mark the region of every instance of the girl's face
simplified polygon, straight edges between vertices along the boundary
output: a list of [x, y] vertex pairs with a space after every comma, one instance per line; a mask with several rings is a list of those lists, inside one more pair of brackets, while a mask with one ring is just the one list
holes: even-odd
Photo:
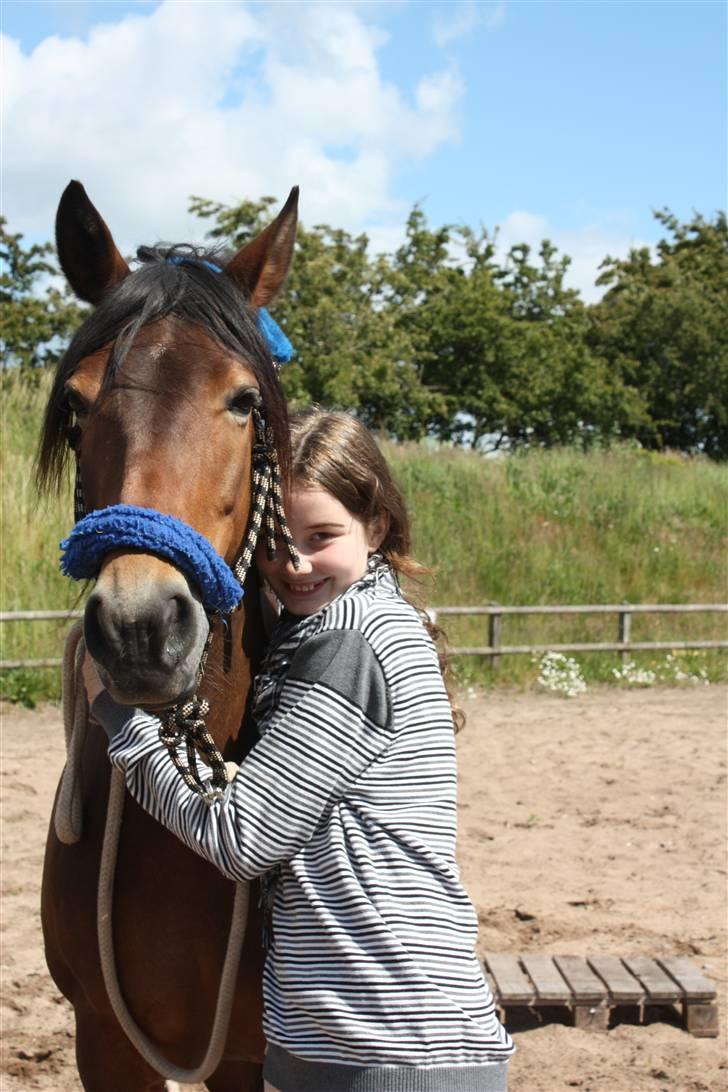
[[384, 538], [385, 528], [363, 523], [333, 496], [323, 489], [295, 486], [286, 497], [285, 508], [288, 524], [300, 558], [300, 569], [294, 569], [283, 539], [277, 538], [277, 557], [273, 562], [268, 559], [264, 542], [259, 544], [256, 554], [257, 567], [286, 609], [297, 615], [310, 615], [324, 607], [366, 573], [368, 556], [377, 549]]

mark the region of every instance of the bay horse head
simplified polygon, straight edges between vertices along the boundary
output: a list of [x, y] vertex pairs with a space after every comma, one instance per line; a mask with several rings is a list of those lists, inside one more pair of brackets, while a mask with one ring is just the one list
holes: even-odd
[[[167, 515], [203, 537], [221, 559], [232, 565], [246, 532], [250, 507], [254, 409], [261, 407], [284, 469], [288, 449], [286, 405], [269, 346], [261, 330], [261, 312], [279, 291], [291, 262], [295, 237], [298, 191], [295, 187], [277, 218], [256, 238], [228, 257], [187, 247], [139, 248], [140, 265], [133, 272], [119, 251], [108, 228], [79, 182], [71, 182], [62, 195], [55, 224], [60, 265], [76, 295], [95, 308], [73, 338], [58, 368], [45, 416], [39, 456], [39, 479], [45, 486], [60, 482], [70, 442], [76, 451], [86, 513], [122, 504]], [[85, 641], [113, 698], [125, 704], [162, 708], [194, 692], [211, 622], [199, 582], [151, 547], [123, 547], [106, 552], [85, 610]]]

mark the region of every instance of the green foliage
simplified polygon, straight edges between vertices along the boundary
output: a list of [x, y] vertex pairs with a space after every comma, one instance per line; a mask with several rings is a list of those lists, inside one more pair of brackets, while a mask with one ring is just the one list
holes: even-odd
[[[0, 488], [3, 499], [3, 563], [0, 567], [0, 610], [38, 609], [77, 609], [82, 598], [79, 586], [61, 575], [58, 564], [59, 542], [68, 532], [73, 522], [73, 504], [71, 482], [67, 480], [59, 497], [39, 498], [34, 483], [34, 459], [44, 408], [49, 394], [52, 376], [48, 369], [31, 372], [17, 368], [0, 375], [0, 393], [3, 403], [3, 439], [0, 448]], [[0, 627], [2, 659], [47, 658], [60, 656], [63, 637], [69, 626], [63, 621], [3, 623]], [[7, 699], [26, 703], [49, 697], [58, 698], [60, 691], [60, 672], [55, 670], [20, 671], [0, 672], [0, 693]]]
[[24, 669], [14, 669], [0, 673], [0, 698], [29, 709], [35, 708], [39, 700], [49, 695], [44, 684], [44, 672]]
[[485, 459], [455, 448], [435, 447], [429, 452], [420, 445], [387, 445], [386, 453], [406, 494], [414, 522], [416, 554], [437, 570], [435, 601], [452, 605], [494, 602], [531, 604], [558, 603], [721, 601], [724, 594], [725, 562], [723, 550], [728, 521], [725, 499], [728, 471], [708, 460], [650, 457], [638, 450], [620, 445], [607, 452], [582, 453], [566, 448], [527, 451], [510, 456]]
[[[0, 216], [0, 349], [3, 369], [18, 367], [30, 369], [54, 363], [59, 359], [72, 332], [81, 320], [82, 309], [47, 279], [59, 274], [53, 257], [54, 249], [50, 243], [32, 245], [26, 248], [22, 244], [23, 234], [10, 234], [6, 229], [6, 219]], [[39, 288], [39, 282], [44, 285], [43, 294]]]
[[[419, 374], [425, 387], [439, 391], [446, 410], [430, 421], [428, 431], [442, 438], [468, 443], [480, 451], [575, 442], [587, 446], [610, 432], [610, 409], [623, 392], [587, 347], [588, 317], [577, 293], [563, 286], [569, 258], [557, 258], [555, 248], [546, 241], [541, 246], [538, 265], [533, 265], [527, 245], [513, 246], [501, 267], [497, 264], [495, 242], [484, 230], [478, 236], [467, 228], [428, 230], [421, 210], [415, 210], [409, 218], [406, 245], [397, 252], [390, 270], [399, 322], [405, 325], [416, 347]], [[453, 251], [461, 256], [458, 260], [448, 256]]]
[[[728, 253], [725, 216], [710, 223], [699, 217], [683, 226], [667, 211], [657, 217], [673, 238], [660, 242], [654, 264], [647, 251], [634, 251], [626, 261], [606, 260], [601, 280], [610, 287], [603, 302], [588, 308], [564, 282], [570, 261], [545, 239], [535, 256], [524, 243], [514, 246], [499, 260], [495, 236], [463, 226], [430, 227], [422, 210], [416, 206], [408, 217], [405, 242], [393, 256], [370, 257], [366, 235], [353, 236], [325, 225], [299, 229], [296, 259], [286, 294], [275, 311], [297, 349], [297, 356], [283, 378], [293, 405], [313, 402], [355, 412], [373, 429], [402, 440], [431, 436], [489, 450], [570, 444], [587, 448], [632, 436], [647, 448], [673, 447], [723, 458], [728, 450], [728, 408], [722, 395], [728, 384]], [[195, 197], [191, 210], [212, 222], [209, 236], [239, 245], [253, 237], [273, 215], [273, 198], [227, 207]]]
[[718, 213], [711, 222], [700, 216], [683, 225], [667, 210], [655, 214], [670, 236], [659, 243], [655, 262], [647, 249], [633, 250], [626, 260], [606, 259], [600, 283], [610, 286], [602, 301], [591, 309], [591, 344], [607, 365], [632, 390], [638, 411], [633, 420], [621, 424], [620, 435], [636, 437], [645, 448], [671, 448], [687, 452], [701, 451], [715, 458], [728, 458], [728, 222], [724, 213]]

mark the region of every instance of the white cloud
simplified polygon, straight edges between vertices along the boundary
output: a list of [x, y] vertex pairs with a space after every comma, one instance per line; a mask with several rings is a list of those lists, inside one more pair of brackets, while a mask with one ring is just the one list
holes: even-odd
[[193, 193], [225, 202], [271, 193], [283, 200], [292, 184], [301, 184], [303, 221], [337, 223], [352, 230], [385, 227], [404, 211], [391, 195], [399, 167], [424, 157], [458, 134], [456, 111], [463, 89], [459, 76], [449, 69], [425, 74], [414, 86], [403, 89], [383, 79], [376, 54], [386, 37], [364, 5], [306, 4], [186, 3], [167, 0], [154, 9], [93, 27], [87, 37], [48, 37], [26, 56], [15, 41], [4, 37], [3, 210], [13, 230], [48, 238], [58, 199], [69, 178], [81, 179], [125, 251], [139, 243], [200, 237], [206, 225], [186, 214], [188, 196]]
[[553, 227], [544, 216], [521, 210], [512, 212], [498, 228], [498, 252], [501, 259], [514, 244], [525, 243], [532, 248], [532, 257], [536, 258], [542, 240], [547, 239], [557, 247], [560, 256], [568, 255], [571, 261], [565, 280], [568, 286], [579, 290], [583, 300], [588, 303], [599, 300], [605, 288], [596, 286], [595, 281], [600, 272], [599, 267], [607, 255], [615, 258], [626, 257], [630, 249], [648, 246], [647, 242], [635, 237], [620, 223], [594, 221], [575, 228], [561, 229]]
[[435, 44], [442, 47], [468, 34], [481, 24], [492, 30], [505, 20], [506, 9], [505, 0], [498, 0], [494, 3], [479, 3], [474, 0], [462, 0], [456, 3], [448, 3], [443, 7], [437, 9], [432, 22], [432, 38]]

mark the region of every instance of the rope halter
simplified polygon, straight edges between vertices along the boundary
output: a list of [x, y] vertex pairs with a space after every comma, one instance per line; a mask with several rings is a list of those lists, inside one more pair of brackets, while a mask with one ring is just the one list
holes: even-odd
[[[279, 465], [271, 428], [267, 425], [260, 406], [252, 410], [255, 434], [252, 458], [253, 487], [248, 525], [244, 541], [232, 569], [242, 589], [254, 556], [261, 529], [265, 529], [267, 555], [271, 561], [276, 557], [276, 521], [294, 567], [299, 568], [300, 560], [285, 515], [283, 506]], [[206, 727], [205, 719], [210, 709], [209, 703], [196, 694], [191, 700], [175, 705], [166, 716], [159, 731], [160, 740], [165, 744], [172, 761], [186, 785], [211, 805], [222, 798], [228, 780], [225, 762]], [[203, 782], [197, 767], [198, 753], [213, 770], [209, 782]], [[211, 620], [207, 641], [200, 662], [198, 684], [203, 676], [213, 632]], [[180, 758], [179, 747], [183, 742], [186, 748], [187, 764]]]

